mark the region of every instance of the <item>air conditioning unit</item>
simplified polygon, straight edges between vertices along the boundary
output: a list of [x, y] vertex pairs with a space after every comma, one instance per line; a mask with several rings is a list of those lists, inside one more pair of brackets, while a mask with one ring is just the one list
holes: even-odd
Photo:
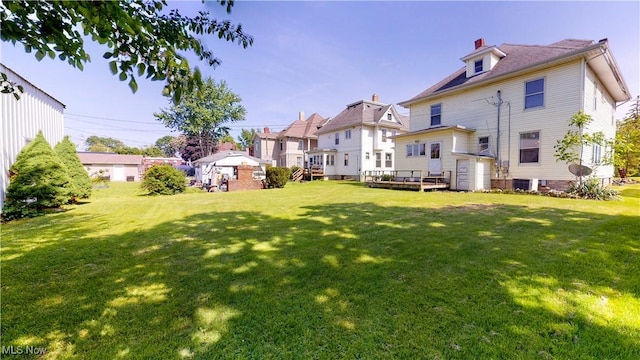
[[535, 191], [539, 190], [538, 189], [538, 179], [513, 179], [513, 190]]

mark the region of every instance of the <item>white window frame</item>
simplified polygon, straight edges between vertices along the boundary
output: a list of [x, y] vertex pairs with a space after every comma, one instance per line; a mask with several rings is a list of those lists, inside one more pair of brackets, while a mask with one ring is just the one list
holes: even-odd
[[349, 129], [350, 130], [345, 130], [345, 139], [351, 139], [351, 130]]
[[339, 145], [339, 133], [337, 133], [339, 132], [335, 133], [335, 145]]
[[[540, 164], [540, 152], [541, 148], [540, 143], [541, 133], [538, 129], [534, 131], [529, 131], [519, 133], [519, 164]], [[523, 138], [521, 137], [526, 134], [537, 134], [537, 147], [524, 147], [523, 149], [522, 142]], [[523, 161], [523, 150], [530, 150], [535, 148], [537, 151], [537, 161]]]
[[[442, 103], [437, 103], [439, 104], [432, 104], [430, 107], [430, 126], [437, 126], [442, 124]], [[437, 113], [433, 110], [438, 109]], [[435, 119], [437, 119], [437, 123], [434, 122]]]
[[[538, 108], [543, 108], [545, 105], [545, 96], [546, 80], [543, 76], [542, 78], [540, 78], [528, 81], [525, 82], [524, 91], [525, 96], [524, 97], [524, 109], [526, 110]], [[542, 91], [532, 92], [528, 93], [527, 90], [528, 85], [538, 81], [542, 81]], [[542, 96], [541, 104], [537, 105], [528, 105], [527, 100], [538, 96]]]

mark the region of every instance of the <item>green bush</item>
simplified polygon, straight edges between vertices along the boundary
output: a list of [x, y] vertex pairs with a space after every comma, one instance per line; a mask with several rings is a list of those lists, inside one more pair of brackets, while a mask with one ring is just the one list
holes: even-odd
[[186, 178], [183, 172], [166, 163], [161, 165], [154, 165], [145, 172], [143, 181], [140, 187], [152, 195], [172, 195], [184, 192], [186, 188]]
[[266, 180], [268, 188], [283, 188], [286, 184], [290, 176], [290, 172], [288, 168], [284, 167], [267, 167], [266, 172]]
[[65, 138], [55, 146], [54, 150], [64, 165], [65, 165], [72, 183], [70, 202], [75, 203], [79, 199], [87, 199], [91, 196], [92, 188], [92, 182], [87, 172], [84, 168], [77, 154], [75, 145], [70, 140], [69, 136], [65, 136]]
[[579, 183], [571, 183], [565, 192], [576, 197], [584, 199], [605, 200], [619, 199], [619, 192], [603, 185], [597, 178], [589, 178]]
[[69, 202], [72, 185], [66, 168], [40, 131], [35, 139], [22, 149], [18, 155], [16, 161], [9, 170], [10, 183], [7, 189], [6, 198], [3, 209], [2, 217], [8, 220], [41, 215], [45, 209], [56, 208]]

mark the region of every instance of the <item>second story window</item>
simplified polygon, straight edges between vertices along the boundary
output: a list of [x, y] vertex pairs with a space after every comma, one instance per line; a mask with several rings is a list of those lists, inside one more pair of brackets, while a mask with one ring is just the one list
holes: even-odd
[[441, 118], [442, 104], [433, 104], [435, 105], [431, 105], [431, 121], [430, 125], [432, 126], [436, 126], [441, 124]]
[[385, 129], [381, 129], [381, 132], [382, 142], [386, 142], [387, 140], [387, 130]]
[[336, 133], [335, 136], [335, 145], [339, 145], [339, 133]]
[[482, 59], [474, 62], [474, 72], [475, 74], [479, 73], [483, 71], [483, 61]]
[[283, 151], [284, 149], [284, 144], [283, 140], [280, 140], [279, 145], [280, 143], [280, 151]]
[[298, 143], [298, 150], [304, 150], [304, 142], [303, 140], [299, 140]]
[[350, 130], [346, 130], [345, 133], [345, 139], [351, 139], [351, 130], [349, 129]]
[[527, 109], [544, 106], [544, 78], [540, 79], [534, 80], [525, 83], [525, 109]]

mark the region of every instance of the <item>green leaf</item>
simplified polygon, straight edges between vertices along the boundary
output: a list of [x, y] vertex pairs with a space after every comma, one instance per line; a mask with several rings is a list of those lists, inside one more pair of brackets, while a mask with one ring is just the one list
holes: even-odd
[[117, 63], [114, 59], [114, 61], [111, 61], [109, 64], [111, 72], [113, 75], [117, 74], [118, 70], [117, 67]]
[[46, 54], [42, 51], [38, 50], [40, 51], [36, 52], [35, 56], [38, 61], [40, 61], [44, 58]]
[[138, 76], [143, 76], [145, 72], [146, 68], [146, 67], [144, 63], [139, 63], [137, 66], [138, 72]]
[[16, 100], [19, 100], [20, 98], [20, 96], [18, 94], [14, 92], [13, 95]]
[[133, 93], [136, 93], [138, 89], [138, 85], [135, 79], [135, 78], [132, 77], [129, 83], [129, 86]]
[[103, 58], [107, 59], [112, 58], [113, 54], [114, 53], [109, 52], [105, 52], [103, 55]]
[[120, 81], [125, 81], [127, 78], [127, 74], [125, 72], [121, 72], [119, 76]]

